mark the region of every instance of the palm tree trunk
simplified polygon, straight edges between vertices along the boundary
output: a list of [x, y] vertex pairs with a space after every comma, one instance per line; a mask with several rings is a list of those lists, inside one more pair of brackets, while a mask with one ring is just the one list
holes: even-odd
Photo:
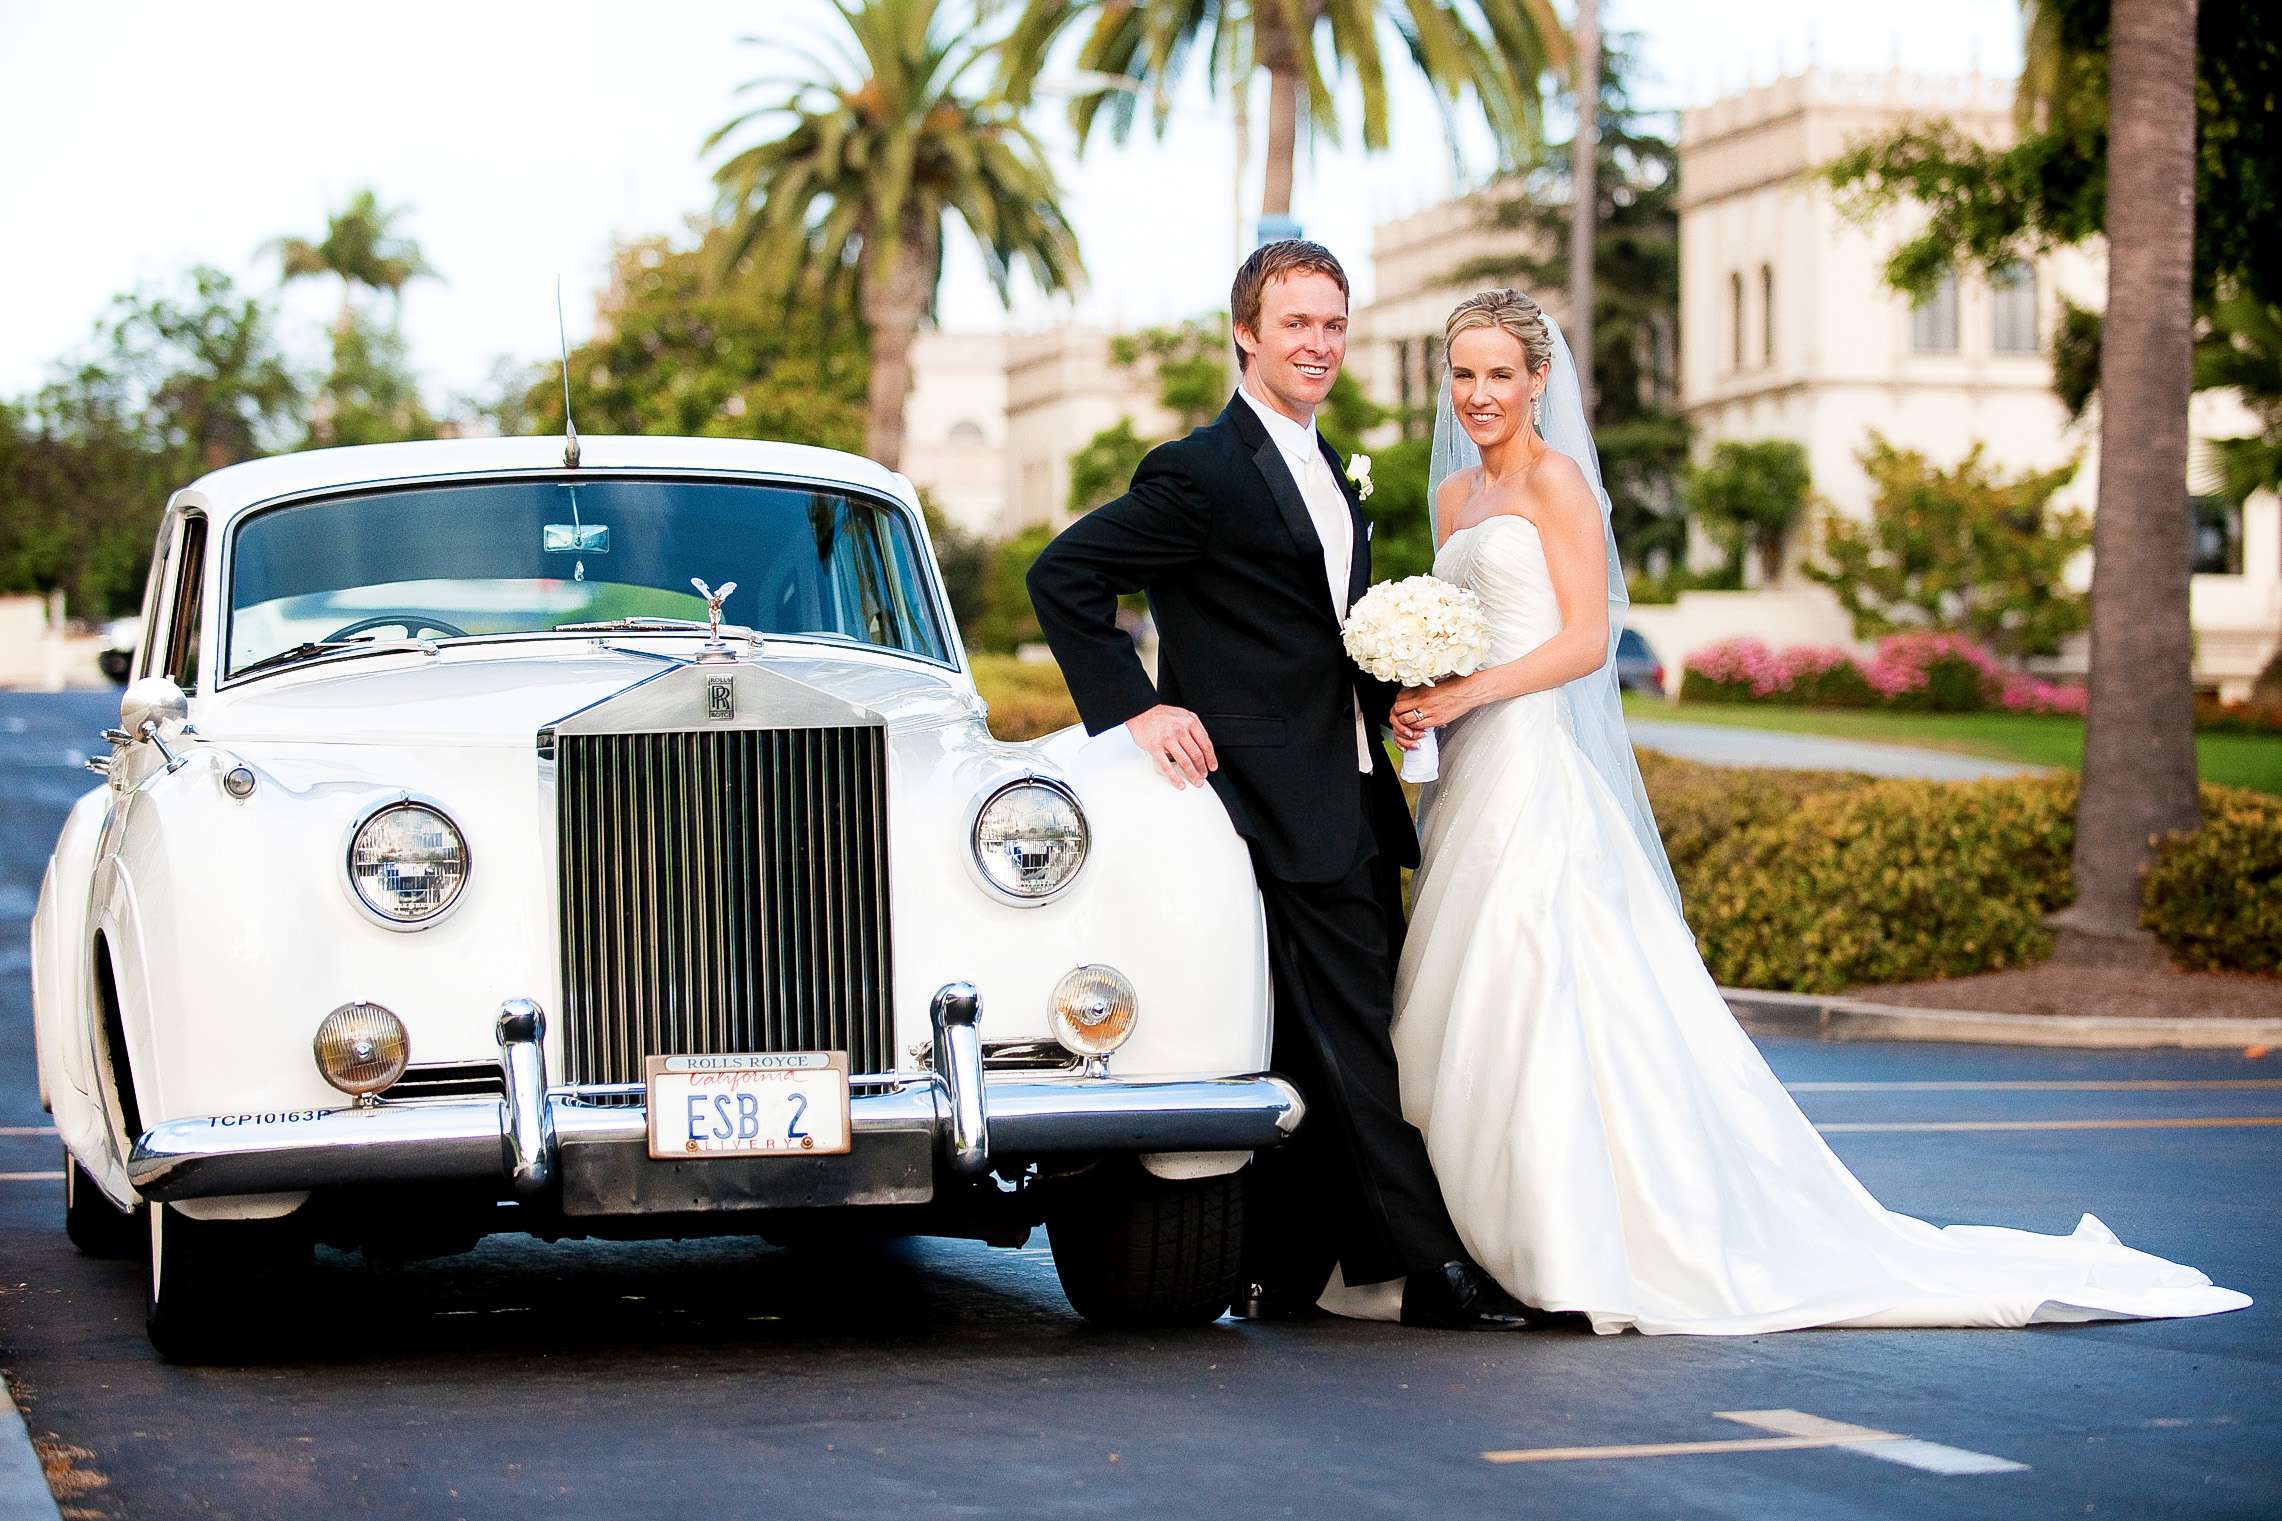
[[1594, 284], [1598, 202], [1597, 185], [1599, 48], [1596, 0], [1578, 0], [1574, 29], [1577, 123], [1573, 138], [1569, 324], [1566, 334], [1576, 369], [1587, 422], [1594, 416]]
[[905, 410], [913, 380], [911, 351], [932, 290], [939, 251], [939, 230], [907, 226], [893, 265], [882, 278], [868, 279], [861, 295], [860, 314], [870, 337], [871, 363], [867, 394], [866, 454], [890, 470], [899, 470], [906, 429]]
[[1294, 174], [1301, 79], [1296, 40], [1283, 23], [1280, 12], [1274, 5], [1262, 7], [1257, 25], [1257, 63], [1269, 76], [1268, 120], [1264, 164], [1262, 217], [1289, 218]]
[[2074, 851], [2075, 905], [2054, 921], [2062, 931], [2059, 954], [2078, 961], [2155, 954], [2139, 927], [2140, 877], [2156, 834], [2195, 827], [2199, 819], [2192, 711], [2187, 463], [2191, 352], [2196, 0], [2115, 0], [2111, 30], [2107, 226], [2109, 281], [2099, 381], [2101, 414], [2086, 745]]

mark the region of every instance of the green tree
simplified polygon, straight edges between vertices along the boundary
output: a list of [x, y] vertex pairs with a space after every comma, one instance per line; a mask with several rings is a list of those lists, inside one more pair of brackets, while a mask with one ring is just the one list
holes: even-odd
[[[283, 284], [309, 278], [338, 280], [341, 294], [331, 332], [331, 367], [313, 397], [306, 442], [314, 446], [383, 442], [436, 437], [437, 423], [421, 398], [399, 327], [402, 291], [414, 279], [436, 277], [416, 242], [398, 229], [403, 208], [383, 208], [371, 188], [356, 191], [343, 211], [328, 216], [326, 234], [317, 241], [288, 235], [264, 245], [278, 256]], [[355, 297], [360, 289], [386, 298], [386, 313], [363, 310]]]
[[734, 229], [727, 252], [731, 265], [750, 256], [750, 270], [781, 300], [849, 292], [871, 341], [865, 452], [891, 469], [900, 466], [911, 377], [910, 349], [940, 283], [944, 223], [954, 216], [969, 230], [1002, 300], [1017, 265], [1047, 294], [1073, 290], [1084, 278], [1076, 239], [1058, 204], [1059, 190], [1043, 149], [1008, 100], [969, 87], [1000, 41], [997, 32], [972, 28], [962, 5], [940, 0], [833, 0], [833, 11], [846, 30], [827, 57], [780, 41], [767, 44], [796, 60], [797, 76], [755, 79], [741, 89], [778, 91], [769, 104], [735, 117], [708, 136], [707, 154], [761, 122], [771, 135], [730, 155], [715, 170], [724, 218]]
[[1754, 440], [1716, 442], [1707, 461], [1690, 471], [1687, 490], [1694, 515], [1706, 534], [1726, 552], [1731, 575], [1739, 577], [1746, 551], [1758, 550], [1764, 580], [1772, 583], [1781, 573], [1785, 540], [1804, 515], [1813, 491], [1804, 448], [1792, 440]]
[[1924, 208], [1925, 231], [1900, 245], [1887, 270], [1896, 286], [1922, 294], [1953, 261], [1989, 268], [2100, 234], [2108, 255], [2108, 285], [2097, 370], [2102, 406], [2085, 756], [2074, 857], [2076, 901], [2060, 918], [2064, 956], [2103, 959], [2120, 943], [2153, 950], [2138, 924], [2140, 879], [2156, 836], [2194, 828], [2201, 814], [2195, 774], [2188, 583], [2187, 420], [2194, 311], [2237, 289], [2269, 304], [2282, 299], [2282, 263], [2272, 256], [2272, 231], [2282, 210], [2282, 13], [2260, 0], [2029, 0], [2031, 58], [2017, 112], [2028, 128], [2010, 148], [1979, 145], [1947, 125], [1922, 126], [1855, 148], [1830, 167], [1831, 180], [1859, 213], [1907, 201]]
[[[1945, 121], [1922, 122], [1858, 144], [1825, 167], [1844, 207], [1867, 222], [1898, 205], [1915, 206], [1925, 217], [1920, 231], [1897, 246], [1885, 270], [1895, 288], [1922, 299], [1956, 263], [1995, 273], [2016, 262], [2106, 233], [2111, 186], [2111, 0], [2024, 0], [2029, 54], [2015, 108], [2023, 129], [2010, 145], [1982, 144]], [[2282, 13], [2265, 0], [2200, 0], [2190, 15], [2183, 6], [2164, 16], [2191, 45], [2194, 210], [2192, 288], [2202, 308], [2236, 287], [2270, 303], [2282, 301], [2282, 260], [2275, 257], [2273, 228], [2282, 222], [2282, 117], [2273, 104], [2282, 91]]]
[[[1190, 431], [1210, 420], [1226, 402], [1231, 385], [1228, 372], [1229, 340], [1225, 313], [1116, 336], [1110, 341], [1110, 362], [1129, 371], [1148, 365], [1155, 380], [1159, 405], [1175, 415], [1180, 433]], [[1165, 440], [1141, 437], [1133, 418], [1126, 416], [1096, 434], [1071, 458], [1068, 509], [1073, 514], [1087, 512], [1123, 493], [1147, 451]]]
[[1097, 433], [1069, 459], [1068, 510], [1073, 514], [1081, 514], [1124, 494], [1143, 458], [1157, 443], [1139, 436], [1129, 415]]
[[2258, 422], [2257, 433], [2207, 440], [2209, 488], [2237, 506], [2262, 489], [2282, 493], [2282, 306], [2264, 303], [2245, 295], [2219, 303], [2195, 355], [2195, 383], [2198, 389], [2233, 389]]
[[1079, 69], [1131, 83], [1079, 95], [1071, 104], [1071, 121], [1082, 149], [1106, 111], [1113, 139], [1127, 139], [1144, 89], [1151, 95], [1154, 126], [1161, 134], [1169, 117], [1169, 101], [1199, 52], [1212, 88], [1239, 94], [1258, 71], [1269, 78], [1263, 216], [1289, 216], [1302, 98], [1310, 125], [1323, 140], [1340, 141], [1341, 123], [1332, 87], [1344, 69], [1359, 86], [1362, 144], [1373, 152], [1387, 148], [1387, 58], [1382, 47], [1383, 24], [1397, 34], [1448, 115], [1470, 96], [1487, 122], [1503, 164], [1519, 164], [1541, 145], [1542, 75], [1567, 64], [1568, 40], [1548, 0], [1026, 0], [1003, 53], [1007, 93], [1020, 102], [1030, 100], [1056, 38], [1082, 21], [1088, 22], [1076, 59]]
[[2078, 509], [2053, 509], [2050, 498], [2074, 475], [2075, 465], [2005, 477], [1984, 462], [1982, 445], [1975, 444], [1955, 467], [1943, 470], [1917, 451], [1897, 449], [1875, 432], [1859, 457], [1874, 487], [1868, 522], [1826, 514], [1821, 561], [1804, 567], [1807, 577], [1829, 587], [1853, 618], [1856, 636], [1867, 638], [1908, 628], [1963, 632], [2009, 659], [2056, 654], [2062, 640], [2087, 624], [2087, 597], [2065, 585], [2064, 571], [2090, 544], [2090, 520]]
[[201, 265], [173, 288], [142, 289], [113, 299], [86, 349], [58, 366], [52, 379], [28, 402], [0, 407], [0, 585], [17, 590], [63, 589], [71, 606], [97, 614], [130, 610], [138, 597], [158, 518], [169, 493], [201, 474], [286, 445], [300, 421], [304, 389], [278, 347], [275, 311], [256, 298], [241, 295], [225, 273]]
[[[692, 247], [677, 248], [665, 237], [641, 239], [616, 249], [595, 335], [570, 353], [573, 414], [583, 432], [767, 438], [853, 451], [863, 448], [868, 365], [861, 331], [842, 291], [817, 303], [788, 308], [752, 271], [725, 267], [726, 231], [707, 228]], [[523, 379], [495, 415], [503, 432], [561, 432], [563, 399], [560, 365], [547, 365], [536, 380]]]
[[[1633, 102], [1628, 85], [1637, 66], [1638, 36], [1613, 32], [1602, 40], [1596, 153], [1591, 335], [1594, 396], [1593, 428], [1619, 550], [1627, 565], [1643, 570], [1659, 559], [1676, 559], [1684, 547], [1685, 525], [1676, 490], [1687, 468], [1689, 430], [1678, 409], [1679, 228], [1676, 148]], [[1545, 164], [1518, 183], [1519, 193], [1484, 197], [1488, 225], [1518, 234], [1507, 253], [1462, 264], [1453, 274], [1458, 282], [1520, 282], [1539, 291], [1571, 286], [1575, 174], [1569, 144], [1557, 144]]]

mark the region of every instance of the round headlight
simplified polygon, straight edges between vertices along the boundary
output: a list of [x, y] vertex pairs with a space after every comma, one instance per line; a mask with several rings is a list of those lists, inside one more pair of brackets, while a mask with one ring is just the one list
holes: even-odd
[[369, 816], [354, 833], [346, 860], [349, 881], [360, 902], [386, 923], [409, 926], [434, 919], [453, 905], [465, 885], [468, 861], [464, 839], [450, 820], [436, 808], [407, 800], [385, 806]]
[[975, 818], [972, 840], [975, 861], [987, 883], [999, 892], [1018, 901], [1039, 901], [1058, 893], [1073, 881], [1085, 860], [1089, 843], [1088, 829], [1074, 796], [1059, 784], [1030, 777], [1001, 787], [984, 801]]
[[327, 1082], [344, 1093], [361, 1096], [381, 1091], [396, 1082], [405, 1072], [409, 1057], [408, 1034], [398, 1017], [380, 1005], [360, 1001], [342, 1005], [329, 1013], [319, 1025], [313, 1041], [314, 1058]]
[[1053, 991], [1051, 1012], [1057, 1037], [1066, 1048], [1085, 1056], [1106, 1056], [1121, 1047], [1132, 1033], [1137, 1017], [1137, 994], [1131, 981], [1112, 967], [1084, 964], [1065, 974]]

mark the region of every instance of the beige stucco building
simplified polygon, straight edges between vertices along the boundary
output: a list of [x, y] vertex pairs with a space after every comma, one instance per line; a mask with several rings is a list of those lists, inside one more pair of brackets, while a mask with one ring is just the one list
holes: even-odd
[[[1871, 488], [1857, 457], [1871, 429], [1946, 466], [1980, 441], [1990, 462], [2014, 472], [2082, 461], [2060, 501], [2092, 508], [2096, 493], [2097, 417], [2072, 424], [2053, 392], [2046, 349], [2064, 298], [2095, 309], [2104, 303], [2104, 271], [2097, 251], [2067, 249], [1992, 279], [1969, 271], [1946, 280], [1933, 300], [1914, 307], [1883, 282], [1883, 262], [1912, 227], [1906, 208], [1864, 228], [1844, 218], [1815, 170], [1864, 136], [1887, 132], [1911, 119], [1944, 118], [1979, 140], [2001, 144], [2011, 136], [2011, 80], [1807, 72], [1686, 113], [1680, 135], [1682, 403], [1700, 453], [1720, 440], [1793, 439], [1805, 448], [1817, 493], [1840, 512], [1867, 517]], [[2282, 531], [2274, 498], [2265, 495], [2205, 533], [2193, 589], [2198, 683], [2233, 695], [2245, 691], [2282, 631]], [[1691, 593], [1675, 608], [1636, 608], [1635, 619], [1675, 674], [1690, 647], [1741, 632], [1773, 641], [1849, 642], [1852, 631], [1832, 600], [1797, 573], [1815, 546], [1811, 522], [1794, 535], [1783, 573], [1764, 595]], [[2196, 398], [2194, 435], [2249, 429], [2252, 420], [2230, 395]], [[2081, 642], [2059, 664], [2081, 671]]]

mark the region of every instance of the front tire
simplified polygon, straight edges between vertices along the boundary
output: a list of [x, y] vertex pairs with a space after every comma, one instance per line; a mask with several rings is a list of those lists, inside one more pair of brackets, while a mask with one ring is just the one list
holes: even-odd
[[1175, 1181], [1156, 1178], [1134, 1163], [1120, 1163], [1071, 1179], [1067, 1196], [1049, 1208], [1046, 1221], [1056, 1270], [1070, 1303], [1088, 1322], [1119, 1327], [1182, 1327], [1209, 1324], [1228, 1310], [1240, 1286], [1245, 1184], [1242, 1172], [1204, 1179]]
[[120, 1259], [132, 1257], [142, 1245], [146, 1232], [140, 1209], [132, 1212], [119, 1210], [101, 1190], [87, 1170], [67, 1151], [65, 1157], [65, 1223], [67, 1238], [84, 1254], [95, 1258]]
[[157, 1201], [147, 1206], [149, 1262], [146, 1284], [146, 1332], [164, 1361], [198, 1363], [258, 1358], [273, 1349], [295, 1323], [295, 1290], [312, 1254], [311, 1243], [284, 1221], [205, 1221], [193, 1219], [172, 1206]]

